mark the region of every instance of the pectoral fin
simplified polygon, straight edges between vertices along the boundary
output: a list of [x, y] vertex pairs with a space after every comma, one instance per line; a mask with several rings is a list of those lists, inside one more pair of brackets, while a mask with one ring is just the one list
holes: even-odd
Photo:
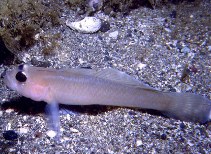
[[49, 103], [51, 104], [47, 104], [46, 109], [46, 113], [48, 117], [48, 123], [49, 129], [55, 132], [56, 132], [56, 136], [59, 140], [60, 132], [60, 123], [59, 112], [59, 108], [58, 103]]

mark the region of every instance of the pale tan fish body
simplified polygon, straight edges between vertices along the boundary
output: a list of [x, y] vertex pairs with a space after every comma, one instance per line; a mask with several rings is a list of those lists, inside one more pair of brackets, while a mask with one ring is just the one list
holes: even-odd
[[[55, 106], [58, 103], [70, 105], [89, 105], [93, 104], [118, 106], [133, 107], [158, 110], [170, 117], [176, 118], [181, 120], [197, 122], [203, 123], [209, 121], [211, 118], [211, 101], [201, 96], [189, 93], [163, 92], [154, 89], [144, 84], [123, 72], [109, 68], [100, 70], [76, 68], [74, 69], [59, 69], [35, 67], [24, 64], [26, 65], [21, 65], [14, 69], [6, 72], [4, 79], [5, 84], [11, 89], [16, 91], [22, 95], [37, 101], [44, 101]], [[54, 109], [56, 113], [59, 109]]]

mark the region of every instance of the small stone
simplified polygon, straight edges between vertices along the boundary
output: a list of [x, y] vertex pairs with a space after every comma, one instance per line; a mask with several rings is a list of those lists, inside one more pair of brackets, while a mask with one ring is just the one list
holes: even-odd
[[27, 53], [24, 53], [22, 59], [23, 62], [26, 63], [31, 60], [31, 55]]
[[42, 136], [42, 132], [38, 131], [36, 132], [34, 133], [36, 134], [34, 134], [36, 138], [40, 138]]
[[208, 47], [208, 51], [211, 51], [211, 45], [209, 46]]
[[172, 92], [176, 92], [176, 89], [170, 85], [168, 85], [169, 91]]
[[107, 21], [103, 21], [101, 25], [100, 31], [103, 32], [108, 32], [106, 31], [110, 30], [110, 23]]
[[4, 132], [3, 133], [3, 137], [7, 140], [16, 140], [18, 138], [18, 134], [13, 130], [8, 130]]
[[46, 135], [47, 133], [47, 137], [48, 135], [50, 138], [54, 138], [57, 134], [57, 132], [52, 130], [48, 130], [50, 131], [47, 131]]
[[196, 54], [192, 52], [188, 52], [187, 55], [189, 58], [193, 59], [195, 55]]
[[170, 32], [173, 31], [169, 28], [165, 28], [164, 29], [166, 32]]
[[132, 37], [132, 30], [128, 29], [126, 33], [126, 37]]
[[184, 46], [181, 50], [182, 53], [186, 53], [190, 52], [190, 49], [189, 48], [185, 46], [185, 48]]
[[80, 131], [76, 130], [78, 129], [70, 128], [70, 131], [74, 133], [78, 133]]
[[117, 39], [118, 35], [118, 31], [113, 31], [115, 32], [111, 32], [109, 35], [109, 37], [114, 38], [112, 39]]
[[28, 130], [30, 129], [26, 128], [19, 128], [19, 132], [20, 134], [24, 134], [28, 133]]
[[185, 84], [185, 90], [187, 91], [191, 91], [192, 90], [192, 86], [191, 86], [187, 84]]
[[176, 10], [173, 10], [170, 15], [171, 18], [176, 18], [177, 14]]
[[39, 40], [40, 36], [40, 33], [36, 33], [38, 34], [35, 34], [34, 38], [35, 40]]
[[138, 70], [139, 69], [140, 70], [146, 67], [146, 64], [140, 63], [137, 65]]
[[85, 61], [83, 59], [79, 58], [78, 60], [80, 64], [83, 64]]
[[190, 71], [194, 73], [197, 73], [198, 71], [198, 70], [193, 64], [190, 68]]
[[180, 126], [181, 129], [185, 129], [186, 127], [187, 126], [183, 123], [181, 123]]
[[179, 41], [177, 41], [176, 43], [176, 47], [179, 51], [180, 50], [183, 48]]
[[137, 140], [136, 142], [136, 146], [140, 146], [144, 144], [143, 143], [142, 140]]
[[128, 114], [133, 116], [137, 114], [133, 111], [129, 111]]
[[187, 143], [189, 146], [194, 146], [194, 142], [193, 144], [191, 140], [188, 140]]
[[155, 39], [153, 35], [150, 35], [147, 41], [150, 42], [150, 43], [155, 41]]
[[165, 134], [163, 134], [159, 137], [163, 140], [166, 140], [167, 139], [167, 135]]
[[6, 113], [10, 113], [14, 111], [14, 109], [8, 109], [7, 108]]
[[88, 0], [87, 3], [88, 1], [88, 5], [91, 9], [92, 8], [93, 11], [95, 11], [99, 9], [103, 6], [103, 1], [101, 0]]
[[62, 142], [70, 141], [72, 139], [68, 137], [63, 137], [62, 140]]
[[104, 10], [105, 15], [110, 15], [110, 13], [114, 10], [110, 7], [105, 7]]

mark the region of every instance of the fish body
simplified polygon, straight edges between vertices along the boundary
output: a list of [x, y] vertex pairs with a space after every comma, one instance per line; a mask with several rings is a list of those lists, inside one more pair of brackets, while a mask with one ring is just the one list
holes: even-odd
[[44, 101], [50, 104], [60, 103], [70, 105], [90, 105], [94, 104], [105, 105], [132, 107], [157, 110], [171, 117], [186, 121], [190, 121], [204, 123], [211, 119], [211, 101], [208, 99], [201, 96], [189, 93], [163, 92], [152, 88], [123, 72], [111, 68], [103, 69], [84, 69], [80, 68], [66, 69], [59, 69], [35, 67], [24, 64], [12, 70], [6, 72], [4, 79], [5, 84], [11, 89], [16, 91], [22, 95], [37, 101]]

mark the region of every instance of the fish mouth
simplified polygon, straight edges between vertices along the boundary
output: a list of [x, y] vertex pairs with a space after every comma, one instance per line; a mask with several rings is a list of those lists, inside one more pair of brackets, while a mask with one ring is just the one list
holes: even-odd
[[12, 76], [12, 72], [11, 71], [7, 71], [5, 70], [1, 75], [3, 78], [3, 80], [6, 86], [10, 89], [15, 90], [16, 88], [17, 87], [15, 82], [13, 81]]
[[208, 120], [211, 121], [211, 111], [210, 109]]
[[7, 70], [5, 69], [1, 74], [1, 78], [4, 78], [6, 75]]

